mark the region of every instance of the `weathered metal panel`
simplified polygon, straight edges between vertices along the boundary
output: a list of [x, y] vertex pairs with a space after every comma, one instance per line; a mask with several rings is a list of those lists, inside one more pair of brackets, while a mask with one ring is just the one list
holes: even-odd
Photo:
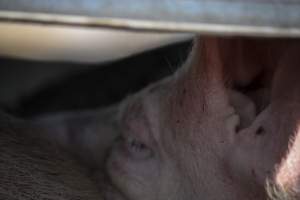
[[0, 0], [0, 20], [5, 21], [16, 21], [55, 24], [89, 26], [105, 26], [117, 28], [124, 28], [142, 30], [153, 30], [193, 32], [223, 34], [256, 35], [263, 36], [285, 36], [296, 37], [300, 36], [300, 0]]

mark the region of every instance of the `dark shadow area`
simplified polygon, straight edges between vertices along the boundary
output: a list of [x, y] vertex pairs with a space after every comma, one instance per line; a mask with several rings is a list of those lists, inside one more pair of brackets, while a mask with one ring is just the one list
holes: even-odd
[[[191, 47], [191, 41], [169, 46], [159, 49], [143, 53], [139, 55], [118, 61], [99, 65], [83, 65], [64, 63], [51, 63], [4, 59], [0, 60], [1, 66], [5, 66], [11, 73], [6, 73], [7, 85], [3, 80], [1, 84], [6, 84], [4, 89], [10, 92], [10, 88], [14, 89], [21, 94], [14, 97], [14, 103], [10, 102], [9, 106], [2, 102], [0, 102], [7, 111], [21, 117], [31, 117], [42, 114], [55, 112], [75, 110], [91, 109], [109, 105], [119, 101], [128, 95], [141, 89], [150, 83], [160, 79], [172, 73], [184, 62]], [[25, 84], [34, 79], [40, 80], [40, 83], [25, 92], [18, 91], [18, 87], [12, 87], [12, 85]], [[28, 69], [33, 66], [36, 69], [31, 72], [26, 71], [26, 66]], [[49, 78], [49, 73], [55, 71], [51, 78]], [[20, 66], [24, 69], [20, 71]], [[25, 74], [28, 78], [24, 79]]]

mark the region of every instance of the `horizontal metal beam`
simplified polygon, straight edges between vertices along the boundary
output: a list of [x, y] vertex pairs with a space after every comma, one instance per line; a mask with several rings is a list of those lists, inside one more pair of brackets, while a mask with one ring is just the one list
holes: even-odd
[[122, 28], [138, 30], [192, 32], [207, 34], [238, 35], [263, 36], [277, 36], [300, 37], [300, 0], [193, 0], [0, 0], [0, 20], [4, 21], [23, 22], [50, 24], [73, 25], [95, 27], [103, 27]]

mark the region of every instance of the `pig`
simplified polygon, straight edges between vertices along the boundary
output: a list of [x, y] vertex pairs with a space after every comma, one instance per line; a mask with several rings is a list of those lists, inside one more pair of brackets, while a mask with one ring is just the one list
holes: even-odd
[[[103, 111], [65, 114], [39, 118], [30, 123], [2, 120], [0, 157], [4, 167], [1, 174], [0, 188], [5, 188], [0, 193], [6, 200], [11, 194], [24, 196], [30, 193], [40, 196], [51, 193], [52, 200], [62, 194], [67, 199], [148, 200], [196, 200], [200, 199], [211, 200], [299, 200], [300, 190], [298, 117], [299, 113], [300, 84], [298, 78], [300, 74], [298, 53], [300, 49], [299, 40], [280, 39], [228, 38], [203, 36], [195, 39], [193, 48], [187, 61], [175, 74], [149, 86], [138, 93], [128, 97], [119, 106]], [[20, 176], [33, 180], [43, 180], [39, 182], [19, 180], [26, 185], [25, 192], [12, 190], [19, 187], [12, 181], [20, 178], [12, 173], [23, 172]], [[70, 154], [80, 162], [68, 162]], [[37, 167], [33, 174], [28, 165]], [[58, 192], [57, 185], [67, 192]], [[43, 142], [33, 142], [37, 136]], [[83, 171], [72, 172], [77, 169], [84, 166]], [[107, 176], [102, 175], [104, 164]], [[10, 172], [9, 166], [18, 166]], [[20, 166], [20, 159], [27, 164]], [[25, 130], [31, 130], [29, 134], [24, 134]], [[40, 199], [30, 195], [31, 199]], [[57, 173], [56, 167], [62, 170]], [[86, 175], [87, 168], [90, 175]], [[47, 145], [46, 140], [52, 145]]]
[[[300, 47], [299, 40], [284, 39], [228, 38], [204, 36], [195, 40], [193, 48], [187, 61], [175, 74], [148, 87], [124, 101], [120, 107], [118, 125], [122, 136], [113, 146], [106, 164], [112, 186], [123, 195], [114, 199], [142, 200], [181, 200], [185, 199], [194, 200], [264, 200], [268, 199], [277, 200], [293, 200], [300, 199], [300, 152], [298, 128], [298, 120], [300, 116], [300, 78], [300, 61], [299, 57]], [[107, 199], [113, 200], [111, 192], [106, 192]]]

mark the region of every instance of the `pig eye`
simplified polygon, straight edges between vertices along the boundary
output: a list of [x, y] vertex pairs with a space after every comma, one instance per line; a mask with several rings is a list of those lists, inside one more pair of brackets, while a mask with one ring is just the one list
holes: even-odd
[[132, 137], [127, 137], [125, 141], [125, 147], [127, 150], [129, 154], [132, 158], [141, 160], [142, 159], [146, 159], [151, 157], [152, 156], [152, 152], [150, 148], [148, 147], [143, 143], [139, 141]]

